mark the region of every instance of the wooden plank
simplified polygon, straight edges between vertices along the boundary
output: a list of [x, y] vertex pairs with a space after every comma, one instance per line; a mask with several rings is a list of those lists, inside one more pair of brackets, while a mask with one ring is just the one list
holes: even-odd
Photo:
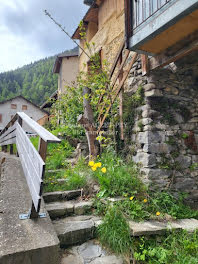
[[124, 48], [125, 44], [125, 40], [123, 40], [120, 46], [117, 54], [111, 68], [109, 78], [110, 76], [110, 80], [114, 72], [120, 57], [122, 54], [122, 52]]
[[136, 54], [135, 52], [130, 63], [127, 69], [124, 74], [123, 78], [118, 87], [112, 99], [112, 104], [109, 105], [104, 116], [100, 125], [99, 126], [97, 133], [99, 133], [109, 112], [112, 106], [112, 105], [117, 97], [117, 96], [122, 88], [123, 85], [127, 78], [130, 71], [138, 56], [137, 52]]
[[4, 142], [8, 141], [8, 140], [16, 137], [16, 130], [13, 131], [0, 140], [0, 144]]
[[[120, 46], [118, 52], [114, 61], [111, 68], [109, 76], [109, 79], [111, 79], [117, 65], [119, 58], [122, 54], [122, 52], [124, 48], [125, 44], [125, 40], [124, 39]], [[99, 99], [97, 104], [99, 105], [102, 101], [103, 97], [103, 95], [101, 95]]]
[[31, 128], [46, 142], [60, 143], [61, 141], [61, 140], [52, 134], [44, 128], [41, 126], [35, 121], [25, 114], [26, 113], [21, 112], [17, 112], [17, 115]]
[[14, 137], [6, 139], [6, 140], [0, 143], [0, 146], [4, 146], [12, 144], [15, 144], [16, 142], [16, 136], [14, 136]]
[[157, 57], [152, 57], [149, 61], [150, 70], [157, 69], [155, 68], [163, 67], [171, 63], [172, 62], [174, 62], [181, 58], [198, 49], [198, 40], [195, 41], [187, 47], [184, 48], [180, 50], [173, 55], [171, 56], [167, 56], [163, 54], [161, 55], [155, 56]]
[[17, 114], [11, 119], [10, 123], [9, 121], [8, 123], [5, 127], [0, 133], [0, 136], [4, 134], [7, 130], [9, 127], [13, 126], [13, 125], [17, 119]]
[[16, 125], [14, 123], [14, 125], [10, 127], [6, 130], [5, 131], [0, 137], [0, 142], [1, 142], [3, 138], [4, 138], [11, 133], [16, 129]]
[[17, 134], [16, 140], [17, 148], [21, 162], [23, 169], [27, 182], [32, 198], [34, 205], [36, 210], [39, 210], [40, 203], [41, 187], [44, 172], [45, 164], [35, 148], [24, 131], [21, 126], [17, 123], [16, 130], [16, 136]]
[[[116, 91], [114, 90], [116, 89], [113, 89], [119, 77], [123, 70], [123, 68], [127, 60], [130, 53], [130, 51], [128, 50], [126, 50], [126, 53], [123, 60], [122, 59], [122, 63], [121, 63], [118, 71], [112, 84], [111, 83], [112, 92]], [[98, 120], [100, 120], [102, 113], [103, 115], [103, 109], [104, 111], [105, 103], [102, 107], [102, 109], [100, 111], [99, 115]], [[108, 95], [108, 100], [110, 97], [110, 95]]]

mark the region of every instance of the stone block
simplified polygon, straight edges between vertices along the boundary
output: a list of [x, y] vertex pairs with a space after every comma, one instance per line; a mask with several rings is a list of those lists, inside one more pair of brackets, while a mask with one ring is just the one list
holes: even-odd
[[156, 85], [153, 83], [149, 83], [145, 85], [144, 84], [144, 89], [145, 91], [149, 91], [156, 88]]
[[156, 160], [155, 156], [144, 152], [138, 152], [136, 156], [133, 157], [133, 161], [137, 163], [141, 163], [143, 166], [144, 167], [154, 167], [156, 164]]
[[175, 159], [178, 163], [179, 165], [182, 169], [189, 168], [191, 164], [191, 157], [187, 156], [182, 156], [184, 155], [180, 156]]
[[170, 153], [172, 149], [172, 146], [165, 143], [153, 143], [149, 144], [145, 144], [143, 148], [143, 151], [149, 153], [154, 153], [158, 154], [165, 153]]
[[74, 214], [77, 215], [82, 215], [87, 213], [91, 211], [93, 203], [94, 202], [88, 201], [83, 201], [81, 202], [77, 202], [79, 203], [75, 204], [74, 209]]
[[161, 92], [159, 89], [154, 89], [156, 90], [146, 91], [145, 93], [145, 97], [159, 97], [163, 96], [162, 90]]
[[160, 131], [154, 131], [156, 132], [148, 131], [144, 131], [146, 132], [142, 132], [138, 133], [137, 140], [140, 144], [145, 144], [156, 143], [160, 143], [165, 141], [165, 133]]

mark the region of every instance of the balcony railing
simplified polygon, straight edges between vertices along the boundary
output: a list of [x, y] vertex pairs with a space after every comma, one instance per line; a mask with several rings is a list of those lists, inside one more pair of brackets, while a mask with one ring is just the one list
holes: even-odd
[[127, 45], [129, 49], [138, 52], [145, 53], [153, 55], [155, 54], [159, 54], [168, 48], [174, 45], [183, 39], [185, 39], [188, 35], [192, 34], [198, 30], [197, 16], [198, 14], [198, 0], [125, 0], [125, 8]]
[[159, 11], [161, 9], [170, 2], [173, 0], [133, 0], [133, 7], [132, 5], [133, 13], [133, 29], [135, 29], [139, 26], [149, 18]]

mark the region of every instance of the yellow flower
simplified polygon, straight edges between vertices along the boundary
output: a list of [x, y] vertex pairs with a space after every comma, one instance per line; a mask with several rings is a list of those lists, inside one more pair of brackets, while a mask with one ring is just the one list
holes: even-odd
[[100, 168], [102, 165], [102, 163], [100, 162], [96, 163], [95, 165]]
[[160, 212], [156, 212], [156, 216], [160, 216]]
[[93, 171], [96, 171], [97, 168], [94, 166], [92, 168]]
[[100, 170], [104, 173], [106, 173], [106, 171], [107, 171], [105, 167], [104, 167]]
[[89, 161], [88, 165], [91, 167], [94, 166], [94, 161]]
[[143, 202], [146, 203], [149, 201], [146, 199], [144, 199]]
[[131, 196], [130, 198], [131, 202], [134, 198], [134, 196]]

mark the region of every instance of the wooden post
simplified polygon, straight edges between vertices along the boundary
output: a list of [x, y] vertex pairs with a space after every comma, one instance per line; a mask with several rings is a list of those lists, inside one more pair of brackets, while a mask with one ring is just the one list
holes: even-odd
[[47, 153], [47, 142], [45, 142], [41, 137], [39, 140], [39, 147], [38, 151], [40, 155], [44, 162], [45, 162]]
[[10, 147], [10, 153], [12, 156], [13, 152], [13, 144], [11, 144]]
[[39, 217], [39, 213], [37, 212], [36, 211], [33, 201], [32, 204], [30, 215], [30, 218], [33, 219], [38, 218]]
[[142, 75], [145, 76], [143, 75], [148, 75], [149, 73], [149, 63], [148, 56], [144, 54], [141, 55], [142, 70]]

